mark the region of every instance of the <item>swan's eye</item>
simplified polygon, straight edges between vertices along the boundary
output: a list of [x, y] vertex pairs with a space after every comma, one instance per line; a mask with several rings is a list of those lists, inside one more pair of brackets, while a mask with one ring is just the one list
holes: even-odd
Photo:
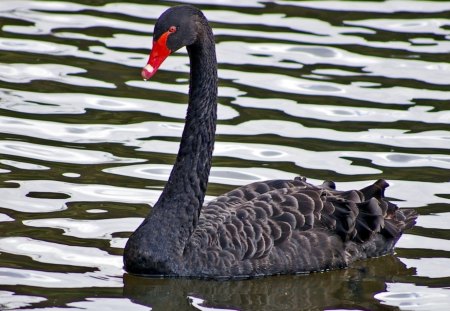
[[173, 33], [177, 31], [177, 27], [175, 26], [170, 26], [168, 31], [171, 33]]

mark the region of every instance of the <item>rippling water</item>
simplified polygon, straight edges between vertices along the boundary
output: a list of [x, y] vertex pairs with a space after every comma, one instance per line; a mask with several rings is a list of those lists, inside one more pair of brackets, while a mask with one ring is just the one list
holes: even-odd
[[168, 7], [182, 1], [142, 1], [88, 0], [58, 1], [2, 0], [0, 4], [1, 27], [0, 55], [0, 310], [71, 310], [368, 310], [448, 310], [450, 306], [450, 41], [450, 2], [404, 1], [372, 2], [312, 1], [267, 1], [239, 0], [195, 1], [213, 24], [218, 50], [220, 87], [218, 137], [207, 200], [236, 186], [260, 180], [306, 175], [311, 182], [334, 179], [342, 190], [363, 186], [383, 176], [392, 184], [387, 194], [402, 207], [416, 207], [421, 215], [417, 226], [401, 238], [395, 255], [361, 262], [349, 269], [308, 275], [272, 277], [245, 281], [223, 282], [177, 279], [148, 279], [123, 274], [121, 254], [126, 240], [158, 197], [174, 161], [184, 120], [189, 67], [185, 49], [170, 57], [150, 82], [140, 80], [140, 69], [147, 60], [155, 19]]

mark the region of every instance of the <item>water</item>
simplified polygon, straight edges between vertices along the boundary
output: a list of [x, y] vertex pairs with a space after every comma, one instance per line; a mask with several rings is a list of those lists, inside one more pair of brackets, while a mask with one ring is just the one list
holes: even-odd
[[170, 57], [151, 81], [140, 80], [140, 69], [147, 61], [154, 21], [167, 7], [181, 2], [92, 0], [53, 1], [1, 0], [0, 5], [1, 27], [0, 52], [0, 310], [429, 310], [450, 309], [450, 54], [450, 3], [419, 1], [359, 2], [321, 1], [196, 1], [210, 20], [216, 36], [220, 76], [218, 134], [208, 200], [234, 187], [260, 180], [306, 175], [312, 183], [332, 178], [341, 190], [364, 186], [383, 176], [392, 184], [386, 193], [402, 207], [416, 208], [420, 214], [418, 225], [401, 238], [395, 255], [360, 262], [348, 269], [308, 275], [270, 277], [252, 280], [225, 282], [178, 279], [150, 279], [123, 274], [121, 254], [126, 240], [158, 197], [174, 160], [183, 124], [187, 97], [188, 62], [185, 49]]

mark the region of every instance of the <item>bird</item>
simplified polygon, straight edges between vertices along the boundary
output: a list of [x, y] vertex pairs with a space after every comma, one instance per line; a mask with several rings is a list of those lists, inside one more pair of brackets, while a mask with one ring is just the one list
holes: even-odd
[[320, 185], [313, 185], [301, 176], [288, 180], [260, 181], [236, 188], [203, 205], [210, 172], [216, 131], [218, 78], [216, 53], [213, 31], [202, 11], [191, 5], [179, 5], [167, 9], [158, 19], [154, 26], [153, 45], [148, 61], [140, 73], [144, 80], [150, 79], [169, 55], [183, 47], [187, 48], [190, 64], [189, 90], [187, 114], [177, 156], [168, 180], [159, 198], [138, 228], [131, 234], [125, 246], [123, 255], [124, 269], [131, 274], [165, 277], [180, 277], [210, 279], [229, 279], [250, 278], [273, 275], [307, 273], [345, 268], [358, 260], [390, 254], [404, 231], [413, 227], [419, 214], [413, 209], [401, 209], [385, 198], [384, 193], [389, 183], [381, 179], [360, 190], [338, 191], [334, 182], [326, 181]]

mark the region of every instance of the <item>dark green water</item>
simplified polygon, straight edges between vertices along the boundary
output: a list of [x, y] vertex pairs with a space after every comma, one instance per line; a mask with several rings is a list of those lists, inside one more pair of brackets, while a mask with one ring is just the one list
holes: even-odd
[[395, 255], [361, 262], [349, 269], [308, 275], [271, 277], [252, 280], [224, 282], [177, 279], [151, 279], [126, 275], [122, 269], [122, 249], [130, 233], [134, 230], [159, 196], [175, 157], [184, 120], [187, 98], [188, 60], [184, 49], [169, 58], [150, 82], [140, 80], [140, 68], [145, 65], [151, 45], [151, 34], [156, 18], [176, 1], [34, 1], [0, 0], [0, 310], [370, 310], [448, 310], [450, 306], [450, 24], [450, 3], [426, 1], [351, 2], [337, 1], [196, 1], [215, 29], [219, 64], [219, 123], [208, 200], [234, 187], [255, 181], [304, 175], [313, 183], [328, 179], [336, 181], [340, 189], [360, 188], [383, 176], [391, 185], [387, 193], [399, 206], [417, 208], [420, 214], [417, 226], [401, 238]]

